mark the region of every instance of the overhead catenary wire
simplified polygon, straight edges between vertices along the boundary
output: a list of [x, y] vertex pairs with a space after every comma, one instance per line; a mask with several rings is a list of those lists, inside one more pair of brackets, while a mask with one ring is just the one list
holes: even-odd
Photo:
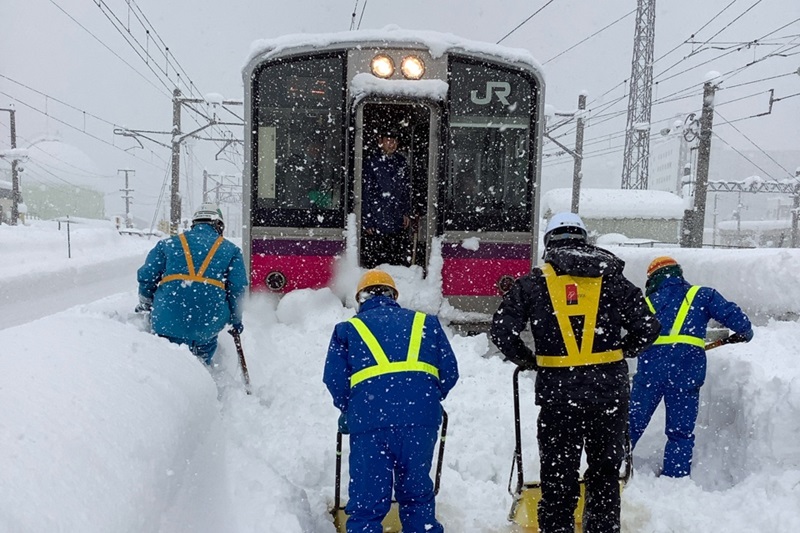
[[134, 154], [129, 153], [120, 147], [86, 131], [64, 120], [58, 118], [39, 108], [3, 91], [0, 91], [1, 94], [40, 114], [41, 114], [64, 125], [98, 141], [120, 151], [124, 152], [130, 156], [140, 160], [147, 164], [158, 168], [162, 167], [153, 163]]
[[591, 34], [580, 41], [552, 57], [542, 63], [542, 65], [546, 65], [561, 56], [565, 54], [587, 41], [613, 26], [636, 12], [636, 7], [629, 12]]
[[113, 50], [90, 30], [82, 24], [70, 14], [61, 6], [53, 0], [48, 0], [57, 8], [86, 32], [117, 58], [132, 70], [146, 82], [163, 94], [170, 96], [169, 90], [165, 91], [164, 88], [157, 85], [132, 65]]
[[357, 13], [359, 0], [355, 0], [355, 2], [353, 10], [351, 17], [349, 30], [351, 31], [355, 28]]
[[525, 19], [514, 28], [497, 41], [496, 44], [500, 44], [507, 38], [514, 33], [539, 13], [555, 1], [556, 0], [549, 0], [546, 4], [541, 7], [532, 14]]
[[362, 8], [357, 27], [356, 28], [358, 31], [361, 27], [362, 21], [363, 21], [364, 15], [368, 0], [364, 0], [364, 3], [362, 4]]
[[[784, 171], [791, 177], [793, 176], [793, 173], [791, 172], [778, 162], [773, 156], [768, 153], [747, 135], [738, 128], [731, 123], [732, 122], [727, 122], [727, 125], [729, 125], [743, 137], [749, 142], [758, 150]], [[728, 120], [720, 114], [718, 110], [715, 110], [718, 116], [723, 120]]]

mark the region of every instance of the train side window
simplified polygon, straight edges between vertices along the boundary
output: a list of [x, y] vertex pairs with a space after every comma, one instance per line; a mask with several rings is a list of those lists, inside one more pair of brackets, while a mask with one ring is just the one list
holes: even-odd
[[446, 181], [443, 192], [444, 202], [443, 230], [480, 231], [530, 231], [533, 178], [532, 154], [529, 147], [533, 125], [531, 121], [535, 87], [533, 80], [524, 73], [470, 60], [455, 58], [450, 63], [450, 139]]
[[313, 227], [337, 227], [342, 224], [344, 173], [344, 58], [340, 55], [326, 55], [321, 57], [283, 60], [268, 64], [255, 73], [254, 110], [253, 120], [256, 125], [253, 132], [255, 162], [253, 172], [254, 224], [268, 226]]

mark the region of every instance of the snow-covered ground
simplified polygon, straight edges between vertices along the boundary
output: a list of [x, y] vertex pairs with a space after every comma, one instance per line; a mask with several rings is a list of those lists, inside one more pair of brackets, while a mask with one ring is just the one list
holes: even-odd
[[[223, 333], [217, 367], [209, 371], [186, 350], [148, 334], [140, 318], [131, 312], [136, 302], [135, 268], [155, 241], [117, 235], [111, 228], [71, 228], [72, 259], [67, 259], [65, 234], [41, 223], [31, 227], [0, 226], [0, 313], [6, 317], [0, 328], [0, 533], [76, 532], [333, 532], [327, 511], [333, 497], [337, 413], [321, 381], [326, 348], [334, 324], [353, 315], [330, 290], [298, 291], [280, 300], [262, 294], [248, 301], [243, 338], [254, 396], [244, 394], [233, 342]], [[755, 532], [789, 531], [800, 524], [800, 368], [796, 356], [800, 340], [800, 251], [774, 250], [715, 251], [611, 248], [626, 260], [629, 278], [641, 286], [648, 261], [666, 250], [682, 263], [690, 282], [710, 284], [744, 307], [757, 324], [751, 344], [726, 346], [709, 352], [709, 377], [703, 391], [692, 479], [655, 478], [663, 448], [663, 412], [659, 411], [635, 451], [636, 474], [623, 493], [623, 532], [664, 532], [698, 531]], [[467, 338], [450, 331], [462, 377], [444, 405], [451, 417], [438, 507], [440, 518], [450, 532], [513, 532], [505, 518], [512, 502], [506, 490], [513, 448], [512, 365], [503, 362], [484, 334]], [[538, 479], [532, 378], [522, 379], [526, 479]], [[400, 285], [401, 303], [438, 301], [430, 283], [421, 281], [417, 270], [392, 269]]]

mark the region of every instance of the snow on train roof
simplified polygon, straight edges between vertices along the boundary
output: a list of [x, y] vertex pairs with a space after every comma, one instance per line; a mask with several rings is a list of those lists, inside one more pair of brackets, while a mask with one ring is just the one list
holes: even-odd
[[253, 42], [246, 64], [264, 53], [268, 57], [278, 54], [290, 48], [300, 47], [325, 48], [338, 44], [353, 43], [373, 43], [378, 42], [420, 44], [425, 46], [433, 57], [439, 57], [452, 50], [458, 50], [495, 56], [505, 61], [525, 64], [542, 71], [541, 65], [527, 49], [511, 48], [491, 43], [468, 40], [452, 34], [429, 31], [406, 30], [392, 25], [379, 30], [364, 30], [317, 34], [292, 34], [273, 39], [261, 39]]

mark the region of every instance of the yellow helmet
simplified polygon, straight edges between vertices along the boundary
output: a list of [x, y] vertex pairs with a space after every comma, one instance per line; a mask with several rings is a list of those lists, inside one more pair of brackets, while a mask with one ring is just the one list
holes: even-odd
[[374, 287], [387, 287], [391, 289], [393, 293], [393, 298], [396, 300], [399, 295], [399, 292], [391, 275], [381, 270], [370, 270], [363, 274], [358, 283], [355, 296], [356, 296], [356, 300], [360, 302], [359, 296], [362, 291], [366, 291]]

